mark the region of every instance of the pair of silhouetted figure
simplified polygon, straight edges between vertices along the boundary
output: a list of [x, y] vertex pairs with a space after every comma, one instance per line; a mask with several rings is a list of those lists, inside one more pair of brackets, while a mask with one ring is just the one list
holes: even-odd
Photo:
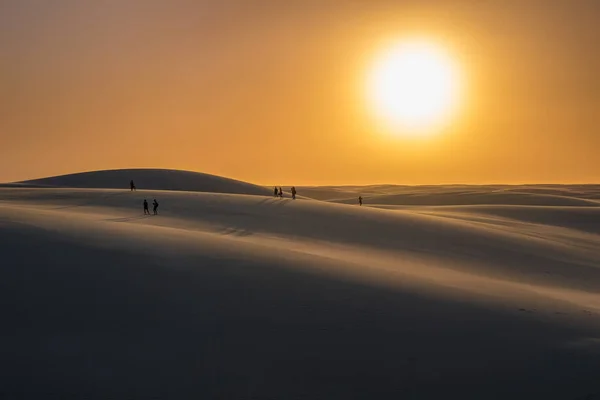
[[136, 191], [136, 187], [133, 180], [131, 180], [130, 183], [130, 190], [132, 191]]
[[[274, 196], [277, 197], [283, 198], [283, 192], [281, 187], [277, 188], [278, 187], [274, 187]], [[292, 199], [294, 199], [296, 198], [296, 194], [297, 192], [295, 187], [292, 187], [291, 190], [292, 195]]]
[[[145, 199], [143, 203], [144, 211], [144, 215], [150, 215], [150, 212], [148, 208], [148, 203], [146, 199]], [[154, 215], [157, 215], [157, 209], [159, 205], [155, 198], [154, 200], [153, 203], [153, 211]]]

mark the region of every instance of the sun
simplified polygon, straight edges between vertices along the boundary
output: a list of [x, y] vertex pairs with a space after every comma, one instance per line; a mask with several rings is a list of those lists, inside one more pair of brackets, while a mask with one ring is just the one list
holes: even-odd
[[448, 121], [455, 110], [459, 100], [460, 82], [457, 69], [451, 57], [432, 43], [421, 41], [405, 41], [392, 46], [382, 53], [373, 66], [368, 77], [367, 88], [370, 106], [377, 117], [396, 131], [411, 135], [420, 135], [431, 132]]

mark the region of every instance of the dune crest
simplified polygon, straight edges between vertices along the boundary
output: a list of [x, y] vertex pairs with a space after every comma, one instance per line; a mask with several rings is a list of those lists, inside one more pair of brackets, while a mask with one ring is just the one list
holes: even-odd
[[470, 205], [551, 206], [569, 206], [596, 207], [600, 206], [600, 185], [444, 185], [434, 186], [372, 185], [370, 186], [341, 186], [319, 187], [304, 187], [299, 189], [307, 196], [316, 199], [347, 204], [356, 204], [358, 196], [362, 196], [365, 204], [385, 207], [402, 206], [447, 206]]
[[187, 191], [242, 194], [255, 195], [268, 195], [270, 191], [263, 187], [245, 182], [209, 174], [181, 170], [161, 169], [118, 169], [114, 170], [104, 170], [78, 173], [17, 182], [17, 184], [25, 186], [76, 188], [96, 188], [111, 189], [128, 188], [130, 180], [134, 180], [138, 190], [154, 190]]

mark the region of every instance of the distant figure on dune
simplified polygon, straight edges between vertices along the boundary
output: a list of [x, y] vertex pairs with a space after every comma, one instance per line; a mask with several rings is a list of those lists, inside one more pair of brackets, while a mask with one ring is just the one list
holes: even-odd
[[136, 189], [136, 187], [133, 180], [131, 180], [130, 183], [130, 187], [131, 191], [135, 191]]
[[361, 196], [360, 195], [358, 199], [359, 203], [359, 206], [362, 206], [363, 202], [363, 200]]
[[282, 189], [283, 188], [279, 187], [279, 197], [282, 198], [283, 198], [283, 194]]
[[146, 199], [145, 198], [143, 203], [144, 211], [144, 215], [150, 215], [149, 209], [148, 207], [148, 203]]
[[296, 189], [297, 188], [293, 187], [291, 188], [292, 198], [293, 199], [295, 200], [296, 196]]
[[157, 201], [155, 200], [157, 199], [154, 199], [153, 204], [153, 209], [154, 215], [155, 215], [159, 214], [157, 213], [157, 209], [159, 205]]
[[278, 195], [278, 189], [276, 186], [274, 189], [274, 196], [277, 197]]

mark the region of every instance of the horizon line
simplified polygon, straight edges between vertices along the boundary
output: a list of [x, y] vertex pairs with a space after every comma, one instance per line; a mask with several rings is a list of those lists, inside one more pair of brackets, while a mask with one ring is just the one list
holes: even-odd
[[45, 179], [73, 175], [112, 171], [144, 170], [168, 171], [194, 173], [208, 175], [234, 180], [268, 188], [276, 186], [321, 187], [330, 187], [383, 186], [402, 186], [406, 187], [433, 186], [531, 186], [554, 185], [564, 186], [577, 185], [587, 186], [600, 185], [600, 182], [587, 182], [583, 181], [563, 182], [549, 181], [535, 182], [527, 181], [515, 183], [499, 182], [471, 183], [451, 182], [453, 183], [394, 183], [386, 182], [364, 183], [329, 183], [323, 184], [305, 183], [290, 185], [281, 185], [265, 184], [232, 177], [194, 170], [190, 170], [175, 168], [135, 167], [128, 168], [115, 168], [88, 170], [41, 177], [31, 178], [5, 182], [0, 182], [0, 185], [16, 184]]

